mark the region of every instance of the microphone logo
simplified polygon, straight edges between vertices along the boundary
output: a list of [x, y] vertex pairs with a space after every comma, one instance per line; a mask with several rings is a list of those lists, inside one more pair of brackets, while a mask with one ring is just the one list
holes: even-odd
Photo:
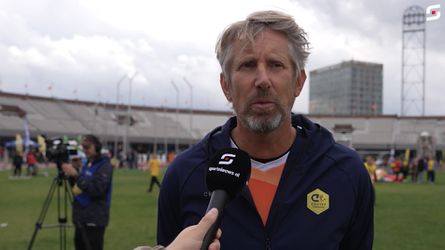
[[227, 154], [223, 154], [220, 159], [221, 159], [218, 163], [218, 164], [223, 165], [228, 165], [232, 164], [236, 156], [235, 154], [225, 153]]

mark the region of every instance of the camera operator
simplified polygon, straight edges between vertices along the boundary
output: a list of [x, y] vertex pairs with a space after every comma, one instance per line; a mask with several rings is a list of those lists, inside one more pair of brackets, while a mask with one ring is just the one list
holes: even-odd
[[112, 173], [112, 167], [108, 158], [100, 156], [101, 144], [98, 138], [93, 135], [85, 135], [81, 141], [81, 145], [88, 160], [81, 169], [77, 170], [73, 165], [77, 164], [75, 160], [70, 164], [66, 163], [61, 166], [66, 175], [74, 179], [72, 188], [74, 196], [73, 207], [73, 222], [75, 226], [75, 234], [74, 241], [76, 250], [82, 250], [86, 249], [93, 250], [102, 250], [105, 228], [108, 224], [111, 195]]

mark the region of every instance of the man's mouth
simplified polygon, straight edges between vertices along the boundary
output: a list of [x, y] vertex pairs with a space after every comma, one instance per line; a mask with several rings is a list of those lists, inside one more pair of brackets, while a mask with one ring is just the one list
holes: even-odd
[[271, 108], [275, 105], [274, 102], [270, 101], [262, 100], [258, 101], [254, 101], [251, 106], [254, 108], [261, 108], [259, 109]]

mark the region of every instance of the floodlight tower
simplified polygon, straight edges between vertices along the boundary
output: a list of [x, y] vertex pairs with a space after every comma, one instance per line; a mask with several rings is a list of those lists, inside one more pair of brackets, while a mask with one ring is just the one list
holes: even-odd
[[190, 140], [190, 148], [193, 144], [194, 139], [193, 136], [193, 86], [184, 76], [183, 79], [189, 88], [190, 90], [190, 111], [189, 122]]
[[119, 89], [121, 82], [127, 78], [128, 76], [128, 74], [124, 74], [119, 80], [116, 84], [116, 97], [115, 114], [116, 120], [114, 134], [114, 152], [113, 157], [120, 158], [117, 156], [118, 152], [117, 148], [118, 142], [118, 138], [117, 138], [119, 126], [119, 118], [118, 114], [119, 100], [120, 91]]
[[425, 115], [425, 40], [426, 36], [425, 23], [425, 11], [422, 7], [413, 5], [406, 9], [403, 14], [402, 33], [402, 77], [401, 100], [401, 116], [412, 115]]
[[179, 90], [178, 86], [173, 82], [175, 81], [171, 81], [171, 83], [175, 90], [176, 94], [176, 112], [175, 135], [175, 153], [178, 153], [179, 151], [179, 145], [178, 140], [179, 132], [178, 134], [179, 118], [178, 116], [179, 112]]

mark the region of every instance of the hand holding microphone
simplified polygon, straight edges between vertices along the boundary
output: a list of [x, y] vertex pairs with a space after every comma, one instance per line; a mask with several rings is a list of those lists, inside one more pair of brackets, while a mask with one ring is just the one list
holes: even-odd
[[[166, 249], [169, 250], [176, 250], [183, 249], [185, 250], [198, 249], [202, 242], [202, 240], [207, 231], [216, 220], [218, 216], [218, 209], [212, 209], [206, 213], [206, 214], [197, 225], [192, 226], [188, 227], [181, 232], [176, 238]], [[218, 231], [214, 238], [211, 239], [212, 241], [210, 245], [205, 249], [214, 250], [220, 250], [220, 243], [218, 240], [221, 235], [221, 230]]]
[[207, 187], [212, 193], [210, 201], [207, 208], [207, 212], [213, 208], [218, 209], [218, 214], [216, 222], [210, 227], [203, 240], [201, 250], [207, 250], [210, 244], [215, 238], [219, 225], [220, 225], [222, 213], [225, 206], [240, 193], [245, 186], [250, 176], [251, 168], [250, 156], [244, 151], [234, 148], [228, 148], [217, 152], [210, 160], [206, 178]]
[[[197, 250], [201, 247], [203, 240], [204, 236], [209, 228], [216, 221], [218, 214], [218, 210], [215, 208], [209, 211], [200, 221], [198, 224], [185, 228], [175, 239], [170, 245], [164, 248], [160, 246], [154, 248], [146, 246], [140, 246], [133, 249], [134, 250], [152, 250], [156, 249], [161, 250]], [[219, 229], [212, 243], [209, 245], [208, 250], [220, 250], [220, 244], [219, 239], [222, 233]]]
[[[207, 170], [206, 181], [208, 189], [213, 192], [205, 215], [197, 225], [189, 226], [182, 231], [168, 247], [160, 249], [171, 250], [190, 250], [194, 249], [209, 250], [219, 250], [221, 246], [219, 240], [222, 233], [218, 228], [220, 224], [222, 212], [224, 208], [245, 186], [250, 176], [251, 169], [250, 156], [245, 152], [241, 150], [233, 148], [228, 148], [217, 152], [209, 161], [209, 166]], [[140, 246], [133, 250], [152, 250], [150, 247]]]

